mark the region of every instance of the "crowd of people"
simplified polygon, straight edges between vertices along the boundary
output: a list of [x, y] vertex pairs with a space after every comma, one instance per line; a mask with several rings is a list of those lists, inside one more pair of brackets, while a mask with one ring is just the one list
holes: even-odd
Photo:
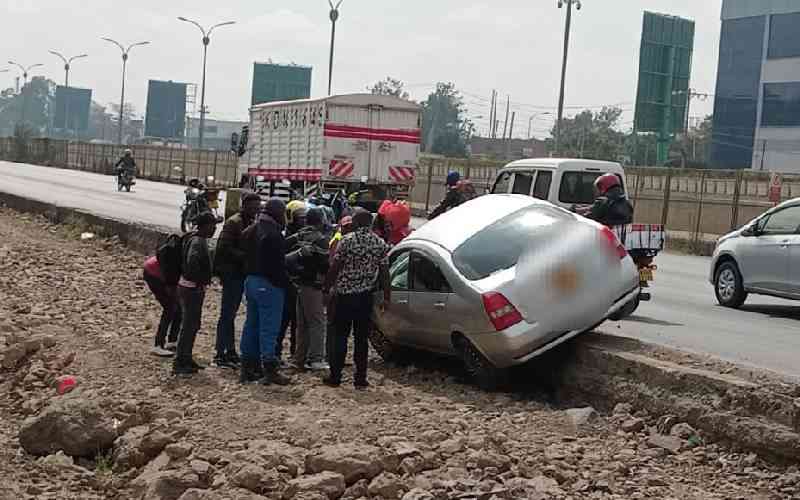
[[[410, 208], [403, 202], [386, 201], [375, 216], [361, 208], [350, 209], [335, 225], [331, 223], [332, 212], [329, 208], [302, 201], [285, 202], [274, 197], [264, 203], [256, 193], [243, 194], [240, 212], [225, 221], [212, 256], [208, 240], [216, 234], [216, 219], [210, 212], [198, 215], [195, 231], [172, 236], [144, 264], [144, 280], [161, 306], [162, 312], [151, 352], [157, 356], [173, 359], [173, 373], [178, 376], [190, 376], [205, 368], [193, 358], [195, 338], [200, 328], [207, 288], [216, 277], [222, 286], [220, 314], [217, 324], [213, 363], [215, 367], [239, 370], [241, 382], [282, 385], [291, 384], [290, 371], [326, 372], [324, 383], [335, 388], [341, 384], [350, 335], [354, 337], [354, 386], [360, 390], [369, 387], [367, 372], [368, 342], [371, 318], [376, 298], [390, 308], [391, 291], [388, 281], [388, 251], [410, 233]], [[237, 348], [235, 320], [244, 300], [246, 316]], [[284, 357], [284, 343], [288, 335], [289, 355]]]

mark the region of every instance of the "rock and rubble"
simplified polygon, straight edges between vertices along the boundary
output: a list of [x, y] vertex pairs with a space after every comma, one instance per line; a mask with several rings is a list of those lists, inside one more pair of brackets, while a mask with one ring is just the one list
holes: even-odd
[[[677, 419], [665, 419], [622, 403], [609, 415], [584, 408], [572, 413], [517, 394], [488, 394], [454, 381], [452, 371], [426, 367], [410, 370], [371, 359], [374, 387], [366, 392], [323, 387], [315, 374], [294, 374], [295, 384], [285, 388], [241, 387], [232, 371], [210, 368], [190, 380], [176, 380], [169, 375], [170, 363], [148, 355], [160, 311], [139, 278], [142, 257], [101, 239], [81, 241], [73, 231], [0, 209], [0, 256], [0, 283], [0, 472], [5, 494], [17, 499], [52, 499], [253, 500], [273, 499], [302, 500], [392, 498], [411, 500], [468, 499], [782, 499], [800, 496], [800, 469], [795, 465], [774, 465], [750, 454], [733, 452]], [[218, 289], [209, 291], [196, 357], [208, 364], [220, 299]], [[74, 390], [59, 396], [55, 381], [67, 374], [79, 382]]]

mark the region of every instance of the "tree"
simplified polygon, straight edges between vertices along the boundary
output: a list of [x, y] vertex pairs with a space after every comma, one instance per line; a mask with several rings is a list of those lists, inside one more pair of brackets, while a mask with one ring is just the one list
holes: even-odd
[[403, 82], [388, 76], [386, 79], [378, 82], [371, 87], [366, 88], [373, 94], [394, 96], [408, 101], [409, 98], [409, 93], [405, 91]]
[[710, 115], [705, 117], [703, 121], [688, 130], [687, 134], [682, 134], [673, 144], [673, 150], [680, 155], [681, 161], [681, 166], [692, 168], [707, 168], [710, 154], [710, 148], [712, 140], [713, 116]]
[[[612, 161], [618, 161], [624, 150], [625, 141], [624, 134], [618, 130], [622, 110], [617, 107], [603, 107], [598, 113], [587, 110], [583, 111], [574, 117], [562, 119], [559, 156]], [[551, 134], [555, 138], [556, 130], [555, 125]]]
[[427, 152], [455, 157], [465, 157], [467, 153], [466, 145], [474, 127], [470, 121], [465, 117], [466, 109], [461, 95], [456, 89], [454, 84], [439, 82], [434, 93], [431, 93], [423, 104], [423, 148]]
[[26, 128], [32, 129], [33, 135], [40, 135], [46, 133], [49, 129], [51, 121], [51, 116], [54, 109], [56, 83], [41, 76], [35, 76], [25, 85], [20, 93], [16, 93], [5, 91], [0, 95], [0, 134], [10, 136], [23, 119], [23, 113]]

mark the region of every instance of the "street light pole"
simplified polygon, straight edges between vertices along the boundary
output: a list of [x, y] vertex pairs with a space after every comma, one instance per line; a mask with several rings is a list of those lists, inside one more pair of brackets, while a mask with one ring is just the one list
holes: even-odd
[[330, 48], [329, 67], [328, 94], [330, 96], [332, 92], [332, 77], [333, 73], [334, 51], [335, 41], [336, 23], [339, 17], [339, 8], [341, 5], [343, 0], [339, 0], [334, 6], [333, 0], [329, 0], [330, 10], [329, 16], [332, 24]]
[[178, 20], [189, 23], [194, 25], [202, 32], [203, 36], [202, 41], [204, 49], [203, 58], [202, 83], [201, 95], [200, 118], [200, 126], [198, 142], [198, 147], [202, 149], [204, 139], [205, 121], [206, 109], [205, 105], [206, 83], [207, 56], [208, 52], [208, 47], [211, 41], [210, 37], [214, 29], [223, 26], [235, 24], [235, 21], [231, 21], [217, 24], [211, 27], [208, 31], [195, 21], [182, 17], [178, 17]]
[[[77, 59], [89, 57], [87, 54], [83, 54], [69, 58], [54, 50], [51, 50], [50, 53], [60, 58], [64, 62], [65, 76], [65, 88], [69, 89], [69, 74], [72, 62]], [[65, 101], [64, 124], [64, 129], [68, 132], [70, 131], [69, 112], [69, 96], [65, 94], [64, 103]]]
[[45, 66], [42, 64], [36, 64], [26, 67], [20, 64], [13, 61], [8, 61], [8, 63], [20, 69], [23, 75], [23, 80], [24, 82], [22, 90], [23, 96], [23, 103], [21, 113], [21, 118], [20, 123], [24, 126], [26, 119], [27, 98], [28, 94], [27, 89], [28, 75], [31, 70], [35, 68]]
[[537, 113], [532, 115], [529, 120], [528, 135], [527, 134], [528, 139], [532, 139], [532, 124], [535, 119], [540, 116], [548, 115], [552, 115], [552, 113], [550, 112], [544, 112], [542, 113]]
[[127, 63], [131, 49], [138, 46], [149, 45], [149, 41], [140, 42], [132, 44], [126, 49], [122, 44], [110, 38], [103, 38], [101, 39], [113, 44], [120, 48], [122, 55], [123, 66], [122, 73], [121, 98], [119, 113], [118, 136], [118, 144], [122, 145], [123, 133], [124, 104], [125, 102], [125, 88]]
[[560, 140], [565, 94], [565, 85], [569, 46], [572, 15], [572, 7], [574, 3], [577, 10], [581, 10], [581, 0], [558, 0], [558, 8], [562, 8], [565, 3], [567, 5], [566, 20], [564, 39], [564, 45], [562, 65], [560, 89], [558, 109], [558, 115], [556, 124], [555, 153], [557, 157], [560, 150]]

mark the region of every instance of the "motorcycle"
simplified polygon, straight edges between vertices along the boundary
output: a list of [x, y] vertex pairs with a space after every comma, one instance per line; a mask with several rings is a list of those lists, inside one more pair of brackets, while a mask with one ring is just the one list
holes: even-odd
[[124, 188], [125, 192], [131, 192], [131, 187], [136, 184], [135, 178], [134, 174], [129, 171], [125, 170], [120, 170], [117, 175], [117, 188], [118, 192], [122, 192]]
[[[182, 207], [180, 225], [182, 232], [188, 232], [196, 228], [196, 222], [198, 215], [204, 212], [209, 211], [213, 213], [218, 223], [224, 222], [224, 218], [219, 214], [220, 204], [220, 193], [222, 190], [218, 188], [209, 187], [195, 180], [190, 182], [189, 186], [185, 191], [185, 201]], [[212, 185], [215, 179], [208, 176], [207, 182]]]

